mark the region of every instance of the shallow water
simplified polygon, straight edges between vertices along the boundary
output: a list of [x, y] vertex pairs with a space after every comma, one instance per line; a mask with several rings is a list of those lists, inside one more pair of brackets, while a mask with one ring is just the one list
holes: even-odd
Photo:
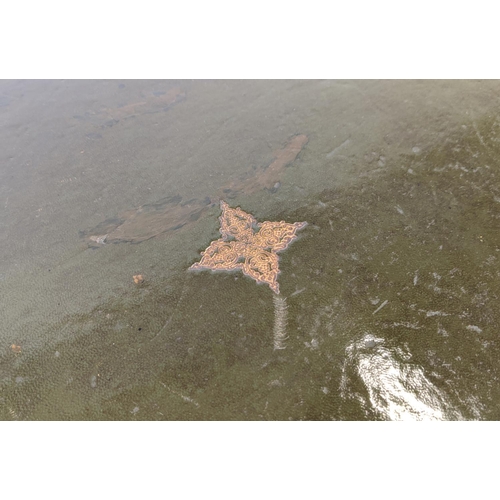
[[[500, 239], [500, 83], [493, 81], [26, 81], [0, 83], [0, 417], [5, 420], [65, 419], [370, 420], [500, 419], [498, 311]], [[280, 255], [280, 296], [241, 273], [187, 272], [219, 232], [219, 198], [263, 221], [308, 222], [296, 241]]]

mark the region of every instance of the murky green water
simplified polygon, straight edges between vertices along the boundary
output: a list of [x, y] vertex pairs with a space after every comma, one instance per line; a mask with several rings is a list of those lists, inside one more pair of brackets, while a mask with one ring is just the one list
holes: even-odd
[[[500, 419], [499, 359], [500, 231], [500, 83], [463, 81], [273, 81], [217, 82], [105, 81], [0, 82], [0, 419], [133, 419], [262, 420]], [[218, 238], [219, 197], [265, 221], [309, 222], [297, 239], [280, 257], [280, 301], [268, 287], [237, 273], [186, 272], [212, 240]], [[293, 137], [307, 135], [307, 143], [286, 161], [284, 152]], [[274, 349], [278, 328], [283, 339], [281, 349]], [[135, 275], [143, 275], [143, 284], [133, 283]]]

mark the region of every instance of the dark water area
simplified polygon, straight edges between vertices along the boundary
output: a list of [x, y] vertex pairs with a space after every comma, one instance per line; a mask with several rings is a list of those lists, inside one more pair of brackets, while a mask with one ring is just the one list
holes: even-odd
[[[0, 95], [0, 420], [496, 420], [500, 418], [500, 347], [498, 338], [500, 281], [500, 82], [488, 81], [1, 81]], [[242, 272], [188, 271], [219, 233], [220, 200], [262, 221], [308, 222], [288, 248], [279, 252], [279, 295]]]

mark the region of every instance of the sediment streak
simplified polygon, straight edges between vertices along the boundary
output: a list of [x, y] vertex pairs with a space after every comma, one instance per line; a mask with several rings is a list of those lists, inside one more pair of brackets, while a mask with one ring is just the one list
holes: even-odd
[[274, 295], [273, 299], [275, 311], [274, 330], [274, 349], [285, 349], [284, 341], [287, 339], [286, 333], [287, 321], [287, 314], [288, 316], [287, 308], [286, 299], [278, 295]]

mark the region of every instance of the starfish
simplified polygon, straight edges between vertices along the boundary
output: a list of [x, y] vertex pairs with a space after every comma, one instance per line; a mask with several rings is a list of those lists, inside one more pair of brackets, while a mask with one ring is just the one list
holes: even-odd
[[212, 242], [205, 251], [201, 252], [202, 259], [188, 269], [206, 269], [226, 271], [240, 270], [246, 275], [252, 278], [258, 283], [266, 283], [275, 293], [279, 295], [279, 286], [277, 279], [279, 272], [277, 252], [284, 251], [297, 237], [295, 232], [306, 226], [306, 222], [287, 223], [283, 221], [258, 223], [252, 215], [245, 212], [239, 207], [233, 209], [225, 202], [221, 200], [220, 232], [222, 237]]

